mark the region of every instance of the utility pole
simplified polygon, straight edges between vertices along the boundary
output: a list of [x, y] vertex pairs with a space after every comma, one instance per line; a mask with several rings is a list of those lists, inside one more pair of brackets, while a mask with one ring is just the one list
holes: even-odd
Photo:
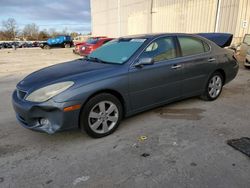
[[152, 29], [153, 19], [153, 15], [151, 15], [155, 12], [153, 12], [153, 8], [154, 0], [148, 0], [150, 1], [149, 4], [149, 11], [148, 26], [148, 33], [152, 33]]
[[118, 37], [122, 36], [121, 35], [121, 21], [120, 8], [120, 0], [118, 0], [117, 6], [118, 6], [117, 10], [118, 14]]
[[221, 5], [221, 0], [217, 0], [217, 4], [216, 17], [215, 23], [214, 32], [218, 32], [219, 28], [219, 21], [220, 17]]

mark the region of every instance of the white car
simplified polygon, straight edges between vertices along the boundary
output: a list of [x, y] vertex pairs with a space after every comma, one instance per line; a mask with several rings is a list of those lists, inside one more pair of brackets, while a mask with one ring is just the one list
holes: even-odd
[[250, 68], [250, 50], [247, 51], [246, 59], [244, 65], [246, 68]]
[[239, 51], [241, 56], [243, 57], [247, 57], [245, 59], [244, 65], [246, 68], [250, 68], [250, 34], [245, 34], [243, 41], [243, 42], [240, 46], [240, 47]]

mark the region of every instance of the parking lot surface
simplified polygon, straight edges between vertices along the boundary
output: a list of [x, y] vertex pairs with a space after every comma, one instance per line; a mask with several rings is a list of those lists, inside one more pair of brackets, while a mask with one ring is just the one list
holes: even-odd
[[[0, 159], [0, 187], [66, 187], [170, 187], [207, 187], [244, 188], [250, 187], [250, 159], [246, 156], [227, 145], [226, 141], [233, 138], [250, 137], [250, 71], [241, 67], [235, 80], [225, 86], [220, 97], [216, 101], [210, 102], [202, 101], [197, 97], [174, 103], [142, 113], [124, 120], [115, 133], [107, 137], [99, 139], [93, 139], [77, 130], [63, 132], [52, 135], [30, 131], [22, 127], [17, 123], [11, 103], [11, 95], [18, 81], [33, 71], [54, 64], [80, 58], [72, 53], [72, 49], [60, 49], [44, 50], [36, 48], [34, 49], [0, 50]], [[139, 138], [144, 135], [143, 139]]]

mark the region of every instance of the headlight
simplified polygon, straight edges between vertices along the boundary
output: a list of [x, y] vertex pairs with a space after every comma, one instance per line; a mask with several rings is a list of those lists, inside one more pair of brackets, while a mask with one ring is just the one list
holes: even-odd
[[26, 98], [27, 101], [36, 102], [44, 102], [57, 95], [62, 92], [66, 90], [74, 84], [74, 82], [70, 81], [65, 81], [67, 82], [63, 82], [50, 85], [47, 86], [39, 89], [33, 92], [29, 95]]
[[85, 50], [85, 46], [84, 46], [80, 49]]

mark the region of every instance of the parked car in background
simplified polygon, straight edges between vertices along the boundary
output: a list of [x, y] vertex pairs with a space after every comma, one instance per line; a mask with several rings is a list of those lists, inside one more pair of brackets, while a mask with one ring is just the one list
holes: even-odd
[[245, 34], [245, 35], [242, 42], [243, 43], [233, 44], [231, 47], [236, 53], [237, 54], [239, 55], [242, 61], [244, 61], [244, 65], [246, 68], [250, 68], [250, 34]]
[[80, 48], [87, 42], [81, 42], [74, 45], [73, 53], [74, 53], [79, 55]]
[[1, 44], [2, 48], [12, 48], [12, 42], [4, 42], [2, 43]]
[[92, 37], [88, 39], [85, 44], [81, 45], [79, 48], [79, 55], [83, 56], [87, 56], [88, 55], [95, 50], [104, 44], [112, 40], [113, 40], [113, 38], [101, 37]]
[[16, 42], [11, 41], [9, 42], [4, 42], [0, 43], [0, 49], [3, 48], [1, 49], [8, 48], [13, 48], [14, 45], [17, 48], [24, 48], [39, 47], [41, 42], [42, 43], [44, 42], [34, 41], [14, 41]]
[[[235, 78], [237, 74], [239, 66], [237, 61], [229, 50], [222, 48], [213, 42], [197, 35], [183, 34], [151, 34], [147, 35], [142, 35], [123, 37], [116, 39], [97, 49], [83, 59], [80, 59], [44, 68], [31, 74], [18, 83], [16, 89], [13, 93], [12, 99], [17, 119], [21, 125], [28, 129], [45, 132], [52, 134], [59, 131], [68, 129], [79, 128], [85, 131], [92, 137], [101, 137], [109, 135], [115, 131], [123, 117], [127, 117], [146, 110], [172, 102], [195, 96], [201, 96], [202, 99], [212, 101], [218, 98], [222, 92], [223, 86]], [[225, 39], [224, 43], [229, 40]]]
[[245, 34], [242, 44], [240, 46], [240, 55], [244, 57], [246, 57], [245, 60], [244, 65], [246, 68], [250, 68], [250, 34]]
[[58, 47], [69, 48], [73, 46], [73, 42], [71, 38], [71, 36], [65, 35], [61, 35], [59, 36], [58, 36], [54, 38], [50, 38], [45, 42], [40, 44], [40, 47], [43, 49], [49, 49], [53, 47]]
[[80, 43], [83, 43], [87, 41], [88, 39], [89, 37], [90, 39], [90, 35], [82, 35], [75, 37], [73, 40], [74, 46]]
[[90, 37], [84, 42], [82, 42], [75, 44], [75, 48], [73, 49], [73, 53], [78, 54], [79, 56], [80, 50], [83, 46], [85, 46], [86, 43], [91, 43], [93, 40], [101, 38], [108, 38], [104, 36], [99, 36], [97, 37]]

